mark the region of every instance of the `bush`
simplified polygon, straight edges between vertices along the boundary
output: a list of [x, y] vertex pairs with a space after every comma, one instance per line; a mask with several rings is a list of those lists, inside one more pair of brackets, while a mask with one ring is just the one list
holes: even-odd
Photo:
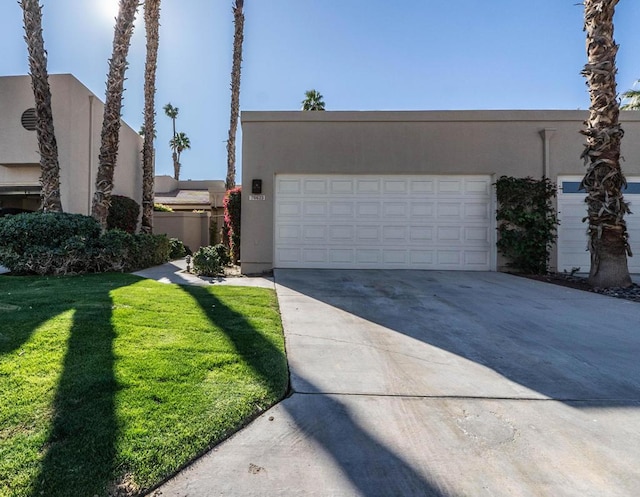
[[4, 249], [14, 252], [18, 255], [24, 254], [26, 250], [35, 246], [41, 247], [60, 248], [72, 237], [78, 236], [88, 241], [93, 241], [98, 239], [100, 235], [100, 226], [92, 217], [76, 214], [49, 212], [37, 212], [33, 213], [26, 213], [0, 218], [0, 244]]
[[174, 212], [174, 210], [170, 207], [166, 205], [159, 203], [154, 203], [154, 205], [153, 210], [157, 212]]
[[140, 212], [140, 205], [134, 200], [126, 196], [113, 195], [111, 198], [111, 204], [109, 208], [107, 220], [107, 229], [119, 229], [129, 233], [135, 233], [137, 229], [138, 219]]
[[192, 251], [180, 240], [177, 238], [169, 238], [170, 248], [170, 260], [173, 260], [185, 257], [187, 255], [191, 255]]
[[551, 247], [555, 241], [558, 222], [551, 200], [556, 194], [556, 185], [547, 178], [537, 180], [530, 178], [516, 178], [503, 176], [496, 182], [497, 198], [499, 205], [497, 213], [499, 239], [497, 243], [498, 250], [511, 261], [507, 264], [518, 271], [530, 274], [547, 274]]
[[210, 246], [199, 248], [199, 250], [193, 255], [193, 264], [194, 270], [197, 274], [207, 276], [215, 276], [221, 274], [223, 271], [223, 265], [221, 261], [216, 247]]
[[134, 244], [132, 252], [130, 254], [130, 270], [140, 269], [163, 264], [169, 261], [170, 247], [169, 238], [165, 235], [155, 235], [144, 233], [133, 235], [134, 239]]
[[119, 230], [110, 230], [101, 235], [98, 223], [91, 217], [79, 215], [58, 213], [32, 213], [0, 218], [0, 264], [5, 265], [13, 274], [51, 274], [55, 275], [115, 271], [130, 271], [164, 263], [168, 261], [170, 246], [168, 238], [164, 235], [132, 234]]
[[231, 259], [230, 257], [228, 248], [224, 245], [220, 243], [214, 246], [213, 247], [216, 252], [217, 252], [220, 262], [223, 266], [227, 266], [231, 263]]
[[224, 208], [224, 218], [225, 222], [228, 227], [229, 249], [232, 262], [235, 264], [240, 260], [241, 222], [241, 187], [237, 187], [227, 192], [223, 202]]

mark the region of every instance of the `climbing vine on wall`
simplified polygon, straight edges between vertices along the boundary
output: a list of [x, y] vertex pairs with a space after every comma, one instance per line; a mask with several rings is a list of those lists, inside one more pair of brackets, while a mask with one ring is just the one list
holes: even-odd
[[227, 191], [223, 202], [224, 208], [224, 216], [225, 223], [228, 228], [229, 250], [232, 261], [235, 265], [240, 259], [240, 232], [241, 210], [241, 186]]
[[556, 195], [556, 185], [547, 178], [540, 180], [529, 178], [518, 178], [503, 176], [497, 180], [496, 185], [498, 206], [497, 215], [499, 237], [497, 244], [498, 251], [509, 260], [508, 266], [517, 271], [529, 274], [547, 274], [551, 248], [556, 241], [558, 220], [552, 200]]

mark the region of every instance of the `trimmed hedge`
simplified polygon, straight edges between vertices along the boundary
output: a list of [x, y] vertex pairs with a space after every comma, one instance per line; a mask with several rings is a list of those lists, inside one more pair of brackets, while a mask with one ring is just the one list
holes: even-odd
[[140, 205], [134, 200], [126, 196], [114, 195], [111, 198], [111, 204], [109, 208], [107, 220], [107, 229], [119, 229], [132, 234], [136, 232], [137, 228], [140, 211]]
[[165, 235], [132, 234], [119, 230], [109, 230], [101, 234], [99, 225], [92, 217], [65, 213], [32, 213], [0, 218], [0, 263], [9, 269], [13, 274], [49, 274], [56, 275], [114, 271], [118, 272], [131, 271], [161, 264], [169, 260], [170, 242]]

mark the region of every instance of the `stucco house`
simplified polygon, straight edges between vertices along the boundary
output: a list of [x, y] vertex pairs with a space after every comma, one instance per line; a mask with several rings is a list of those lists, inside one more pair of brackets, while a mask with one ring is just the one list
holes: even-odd
[[[580, 158], [585, 138], [578, 133], [587, 117], [587, 111], [544, 111], [275, 112], [243, 112], [242, 213], [241, 257], [243, 273], [257, 273], [275, 268], [379, 268], [492, 271], [505, 269], [505, 262], [496, 251], [495, 190], [493, 184], [501, 176], [549, 178], [558, 185], [557, 206], [561, 223], [551, 261], [552, 268], [561, 271], [579, 267], [587, 273], [591, 262], [586, 247], [584, 193], [577, 190], [585, 169]], [[632, 249], [639, 256], [628, 259], [631, 272], [640, 273], [640, 112], [622, 112], [621, 119], [625, 134], [622, 145], [623, 167], [629, 184], [625, 196], [636, 213], [627, 217]]]
[[223, 202], [226, 191], [224, 181], [218, 180], [175, 180], [172, 176], [163, 175], [154, 177], [154, 202], [169, 206], [174, 213], [154, 212], [154, 232], [166, 234], [171, 237], [179, 238], [195, 252], [199, 247], [219, 243], [224, 214], [223, 209]]
[[[59, 156], [62, 206], [66, 212], [89, 214], [95, 186], [95, 177], [98, 167], [98, 158], [104, 106], [101, 100], [71, 74], [59, 74], [49, 76], [52, 98], [52, 109]], [[34, 97], [29, 76], [3, 76], [0, 80], [0, 208], [17, 208], [36, 211], [39, 207], [40, 177], [39, 155], [35, 127]], [[113, 194], [128, 196], [141, 204], [142, 184], [142, 139], [136, 131], [122, 121], [117, 166], [115, 170]]]

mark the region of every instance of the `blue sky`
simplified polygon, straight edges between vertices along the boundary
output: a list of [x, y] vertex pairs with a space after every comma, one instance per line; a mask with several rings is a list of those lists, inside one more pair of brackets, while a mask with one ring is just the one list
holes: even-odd
[[[323, 93], [328, 110], [532, 109], [587, 109], [589, 104], [587, 90], [580, 72], [585, 60], [582, 7], [577, 0], [450, 0], [446, 1], [424, 0], [245, 0], [246, 21], [241, 99], [241, 110], [298, 110], [305, 91], [314, 88]], [[226, 172], [226, 141], [229, 123], [231, 53], [233, 36], [231, 0], [162, 0], [157, 96], [157, 174], [172, 174], [170, 147], [171, 123], [161, 109], [169, 101], [180, 109], [177, 127], [191, 138], [192, 149], [184, 152], [182, 179], [224, 179]], [[72, 73], [103, 100], [117, 0], [43, 0], [45, 46], [49, 52], [49, 73]], [[616, 16], [616, 40], [620, 44], [618, 84], [621, 93], [640, 78], [640, 1], [620, 0]], [[0, 7], [0, 30], [3, 48], [0, 60], [0, 75], [26, 74], [28, 69], [20, 6], [14, 1], [4, 1]], [[137, 130], [142, 122], [144, 53], [144, 27], [138, 21], [132, 44], [123, 111], [125, 121]], [[238, 150], [239, 170], [241, 158], [239, 133]]]

